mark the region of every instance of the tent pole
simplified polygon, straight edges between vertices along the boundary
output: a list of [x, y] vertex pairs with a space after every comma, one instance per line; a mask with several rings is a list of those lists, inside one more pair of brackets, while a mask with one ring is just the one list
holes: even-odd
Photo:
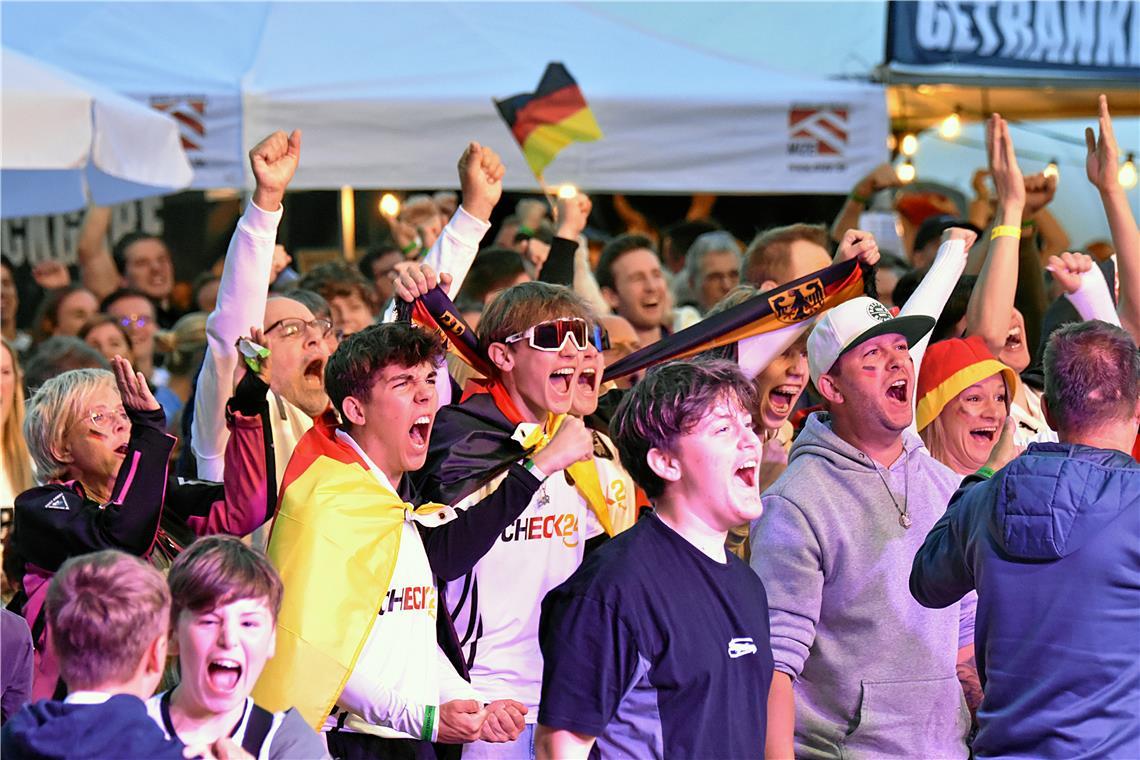
[[350, 185], [341, 186], [339, 203], [340, 209], [340, 224], [342, 251], [343, 257], [349, 262], [355, 261], [356, 255], [355, 228], [355, 213], [354, 190]]

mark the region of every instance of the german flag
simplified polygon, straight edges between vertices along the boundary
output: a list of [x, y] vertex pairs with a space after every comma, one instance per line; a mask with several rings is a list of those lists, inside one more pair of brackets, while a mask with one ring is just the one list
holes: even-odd
[[496, 100], [495, 104], [518, 142], [528, 163], [535, 175], [539, 176], [560, 151], [572, 142], [588, 142], [600, 139], [603, 135], [576, 82], [561, 63], [551, 62], [547, 67], [536, 91], [517, 95], [503, 100]]
[[611, 381], [663, 362], [691, 357], [708, 350], [805, 321], [826, 310], [855, 297], [863, 295], [874, 283], [871, 267], [852, 259], [812, 273], [785, 285], [757, 295], [738, 305], [703, 320], [681, 331], [628, 355], [606, 368], [603, 380]]

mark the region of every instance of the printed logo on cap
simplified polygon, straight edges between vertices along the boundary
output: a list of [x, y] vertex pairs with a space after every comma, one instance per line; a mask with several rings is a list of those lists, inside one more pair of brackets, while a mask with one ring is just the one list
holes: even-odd
[[877, 301], [872, 301], [867, 308], [868, 315], [878, 322], [884, 322], [892, 319], [891, 315], [887, 308]]

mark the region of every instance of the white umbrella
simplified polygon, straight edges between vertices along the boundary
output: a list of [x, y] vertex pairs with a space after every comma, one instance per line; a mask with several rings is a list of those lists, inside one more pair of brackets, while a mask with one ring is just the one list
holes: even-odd
[[129, 98], [4, 47], [0, 67], [2, 106], [0, 110], [0, 216], [11, 217], [59, 213], [83, 208], [90, 201], [104, 206], [176, 191], [189, 186], [194, 173], [182, 146], [176, 121]]

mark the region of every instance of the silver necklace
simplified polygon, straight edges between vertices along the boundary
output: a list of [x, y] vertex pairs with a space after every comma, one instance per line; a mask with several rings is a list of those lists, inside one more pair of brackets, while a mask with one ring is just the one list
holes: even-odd
[[879, 475], [898, 514], [898, 522], [903, 529], [909, 529], [912, 524], [912, 520], [909, 514], [908, 499], [909, 495], [909, 459], [907, 456], [907, 452], [904, 447], [903, 454], [904, 458], [904, 499], [901, 507], [895, 497], [885, 476], [876, 462], [875, 469]]

